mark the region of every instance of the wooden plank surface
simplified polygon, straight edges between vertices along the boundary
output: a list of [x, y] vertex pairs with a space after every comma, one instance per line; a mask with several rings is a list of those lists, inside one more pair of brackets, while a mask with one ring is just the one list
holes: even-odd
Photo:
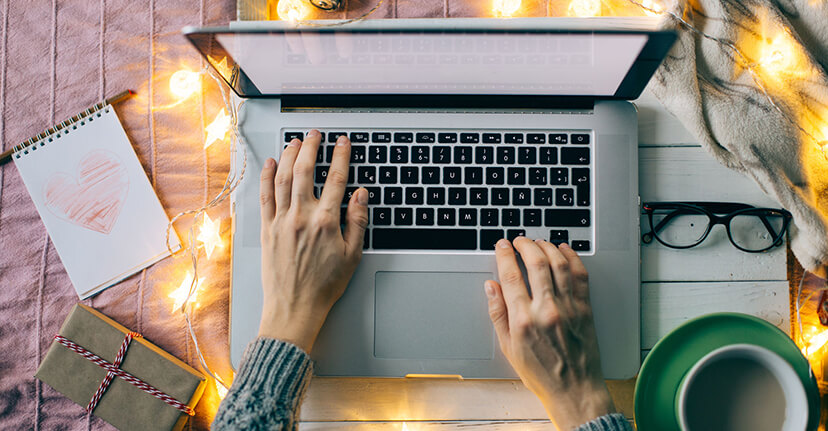
[[347, 422], [307, 422], [300, 424], [299, 431], [446, 431], [459, 430], [516, 431], [527, 431], [542, 430], [547, 431], [552, 429], [549, 421], [447, 421], [443, 422], [365, 422], [361, 423]]

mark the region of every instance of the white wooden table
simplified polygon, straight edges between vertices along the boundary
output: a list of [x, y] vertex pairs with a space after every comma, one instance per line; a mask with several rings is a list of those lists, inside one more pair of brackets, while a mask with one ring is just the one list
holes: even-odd
[[[314, 378], [302, 407], [300, 430], [450, 430], [463, 429], [528, 430], [549, 428], [545, 412], [538, 400], [517, 380], [478, 381], [403, 379]], [[703, 245], [687, 250], [673, 250], [657, 244], [642, 245], [641, 328], [642, 358], [661, 337], [686, 320], [711, 312], [732, 311], [747, 313], [764, 319], [790, 333], [789, 304], [785, 247], [779, 247], [768, 253], [752, 254], [742, 252], [731, 246], [724, 229], [717, 227]], [[662, 108], [654, 98], [646, 92], [636, 103], [639, 109], [640, 191], [642, 202], [675, 200], [741, 202], [764, 206], [779, 206], [750, 180], [721, 166], [696, 142], [679, 122]], [[618, 409], [630, 418], [634, 415], [632, 400], [634, 381], [607, 381]]]

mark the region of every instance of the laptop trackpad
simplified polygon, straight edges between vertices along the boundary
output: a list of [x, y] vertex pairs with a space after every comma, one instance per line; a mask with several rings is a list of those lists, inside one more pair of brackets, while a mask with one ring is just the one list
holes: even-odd
[[386, 359], [469, 359], [487, 360], [493, 358], [494, 346], [493, 329], [488, 316], [487, 302], [483, 289], [483, 281], [494, 278], [491, 273], [439, 272], [376, 272], [375, 277], [375, 322], [374, 357]]

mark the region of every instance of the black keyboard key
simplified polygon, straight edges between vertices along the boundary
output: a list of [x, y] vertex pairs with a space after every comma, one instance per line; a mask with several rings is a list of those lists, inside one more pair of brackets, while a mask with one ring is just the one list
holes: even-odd
[[481, 250], [490, 251], [494, 250], [497, 242], [501, 239], [505, 237], [503, 230], [497, 229], [484, 229], [480, 231], [480, 240]]
[[434, 146], [432, 149], [432, 159], [434, 164], [446, 164], [451, 163], [451, 147], [445, 146]]
[[424, 191], [422, 187], [405, 187], [405, 203], [408, 205], [421, 205], [424, 201], [423, 197]]
[[568, 243], [569, 240], [568, 231], [564, 230], [550, 230], [550, 237], [549, 241], [553, 243], [557, 246], [564, 242]]
[[386, 205], [398, 205], [402, 204], [403, 194], [402, 188], [398, 187], [386, 187], [383, 192], [384, 192], [384, 198], [383, 203]]
[[458, 221], [460, 226], [477, 226], [477, 210], [470, 208], [461, 208], [459, 210]]
[[486, 168], [486, 185], [501, 185], [505, 183], [505, 179], [504, 178], [505, 172], [504, 168], [494, 167]]
[[376, 175], [376, 167], [372, 166], [360, 166], [357, 170], [357, 182], [360, 184], [375, 184], [377, 180]]
[[505, 138], [505, 143], [519, 144], [523, 143], [524, 139], [524, 135], [521, 133], [506, 133]]
[[496, 150], [496, 162], [499, 164], [515, 164], [515, 149], [512, 147], [498, 147]]
[[428, 205], [445, 205], [445, 194], [446, 192], [444, 188], [430, 187], [426, 191], [426, 199]]
[[404, 146], [390, 146], [390, 162], [395, 164], [400, 163], [408, 163], [409, 157], [408, 151], [408, 147]]
[[483, 142], [486, 143], [500, 143], [502, 137], [500, 133], [484, 133], [483, 136]]
[[507, 184], [512, 185], [526, 185], [526, 168], [507, 168]]
[[548, 169], [546, 168], [529, 168], [529, 185], [547, 185], [547, 179]]
[[[590, 242], [591, 241], [585, 240], [573, 240], [571, 244], [571, 248], [576, 251], [589, 251], [591, 247]], [[574, 137], [573, 140], [574, 142]]]
[[572, 168], [572, 182], [576, 189], [576, 201], [578, 206], [590, 206], [590, 178], [589, 169], [585, 168]]
[[411, 149], [411, 162], [418, 164], [426, 164], [430, 162], [430, 151], [429, 147], [423, 146], [413, 146]]
[[329, 143], [334, 143], [338, 141], [339, 136], [348, 136], [346, 132], [329, 132], [327, 138], [329, 139], [327, 139]]
[[391, 208], [373, 208], [373, 225], [379, 226], [391, 225]]
[[384, 146], [370, 146], [368, 152], [368, 158], [370, 163], [383, 163], [381, 164], [387, 163], [387, 159], [388, 147]]
[[464, 167], [464, 183], [470, 185], [479, 185], [483, 184], [483, 168], [479, 167]]
[[499, 223], [499, 217], [498, 210], [494, 208], [484, 208], [480, 210], [480, 222], [481, 226], [497, 226]]
[[490, 164], [494, 163], [494, 147], [484, 146], [475, 148], [475, 164]]
[[363, 249], [367, 249], [369, 247], [370, 243], [370, 229], [366, 229], [364, 234], [363, 245]]
[[397, 167], [393, 166], [383, 166], [379, 168], [379, 183], [384, 184], [397, 184]]
[[511, 230], [507, 230], [507, 234], [506, 236], [509, 241], [513, 241], [519, 237], [522, 236], [526, 237], [526, 233], [525, 230], [521, 229], [509, 229]]
[[313, 187], [313, 193], [314, 197], [318, 199], [319, 198], [321, 197], [321, 187]]
[[410, 208], [394, 208], [394, 224], [398, 226], [409, 226], [413, 224], [413, 210]]
[[576, 186], [576, 201], [578, 206], [590, 206], [590, 189], [588, 185], [586, 186]]
[[538, 188], [534, 190], [534, 206], [552, 206], [554, 202], [553, 199], [553, 189]]
[[469, 201], [470, 205], [477, 206], [484, 206], [488, 204], [488, 197], [489, 191], [485, 188], [469, 188]]
[[461, 167], [443, 167], [443, 184], [461, 184], [462, 180], [461, 173]]
[[321, 146], [320, 146], [317, 151], [316, 163], [318, 164], [324, 162], [324, 148]]
[[550, 134], [549, 137], [549, 143], [554, 144], [566, 144], [568, 141], [568, 135], [566, 134]]
[[513, 188], [512, 191], [512, 205], [517, 206], [527, 206], [531, 205], [531, 190], [527, 188]]
[[372, 142], [377, 143], [390, 143], [391, 141], [391, 133], [389, 132], [376, 132], [372, 133]]
[[300, 141], [304, 140], [304, 134], [301, 132], [285, 132], [284, 138], [286, 143], [290, 142], [294, 139], [299, 139]]
[[367, 132], [351, 132], [350, 137], [351, 142], [354, 143], [365, 143], [369, 142], [369, 133]]
[[327, 178], [329, 167], [327, 166], [316, 166], [315, 169], [315, 183], [322, 184], [324, 184]]
[[501, 224], [504, 226], [520, 226], [520, 209], [502, 209], [501, 212]]
[[533, 165], [537, 163], [537, 158], [536, 147], [518, 147], [518, 164], [528, 164]]
[[523, 209], [523, 225], [529, 227], [538, 227], [542, 225], [542, 215], [541, 210], [537, 209]]
[[550, 227], [587, 227], [591, 225], [590, 216], [590, 211], [585, 209], [546, 209], [544, 214], [545, 218], [545, 226]]
[[574, 206], [574, 190], [570, 188], [557, 188], [556, 191], [556, 196], [555, 201], [557, 206]]
[[456, 143], [458, 138], [457, 133], [439, 133], [438, 136], [438, 142], [441, 143]]
[[555, 147], [550, 147], [547, 146], [539, 148], [539, 163], [543, 165], [553, 165], [558, 163], [558, 149]]
[[590, 152], [588, 147], [568, 147], [561, 149], [561, 164], [566, 165], [588, 165], [590, 162]]
[[437, 210], [437, 224], [443, 226], [452, 226], [456, 225], [455, 214], [455, 209], [451, 208], [441, 208]]
[[493, 205], [500, 206], [509, 205], [510, 199], [509, 188], [491, 188], [491, 204]]
[[481, 136], [477, 133], [461, 133], [460, 136], [460, 142], [463, 143], [478, 143]]
[[336, 146], [326, 146], [326, 157], [325, 159], [326, 163], [331, 163], [335, 147]]
[[381, 202], [381, 192], [379, 187], [366, 187], [367, 192], [368, 191], [369, 195], [369, 199], [368, 201], [369, 205], [373, 205], [380, 204]]
[[527, 135], [527, 143], [534, 144], [542, 144], [546, 142], [546, 137], [544, 134], [530, 133], [528, 134]]
[[343, 197], [342, 202], [343, 206], [344, 205], [351, 201], [350, 200], [353, 195], [358, 189], [357, 187], [346, 187]]
[[394, 133], [394, 142], [399, 143], [412, 143], [413, 141], [413, 133], [407, 132], [396, 132], [398, 133]]
[[355, 146], [357, 145], [351, 147], [351, 154], [350, 163], [354, 164], [359, 163], [366, 163], [366, 152], [367, 150], [365, 146]]
[[551, 185], [569, 185], [569, 172], [568, 168], [550, 168], [549, 183]]
[[473, 162], [472, 153], [473, 149], [469, 146], [459, 146], [454, 148], [454, 164], [470, 164]]
[[400, 169], [400, 182], [403, 184], [419, 184], [419, 168], [411, 166], [401, 166]]
[[440, 184], [440, 167], [422, 167], [422, 177], [421, 182], [424, 184]]
[[433, 133], [417, 133], [416, 136], [416, 142], [419, 143], [434, 143], [435, 141], [435, 134]]
[[457, 188], [453, 187], [448, 189], [448, 201], [449, 205], [457, 205], [455, 206], [465, 205], [467, 201], [467, 197], [466, 194], [467, 192], [465, 188]]
[[372, 244], [373, 249], [402, 249], [413, 250], [428, 249], [451, 250], [477, 250], [477, 232], [473, 229], [439, 229], [435, 228], [425, 229], [414, 228], [404, 229], [383, 229], [373, 229], [372, 233], [373, 237]]
[[355, 174], [355, 167], [351, 166], [350, 165], [348, 173], [349, 171], [348, 177], [347, 184], [355, 184], [356, 177]]
[[417, 208], [416, 211], [416, 221], [415, 221], [418, 226], [434, 226], [434, 209], [430, 208]]
[[572, 134], [571, 136], [572, 144], [582, 144], [582, 145], [591, 143], [590, 142], [590, 135], [588, 134]]

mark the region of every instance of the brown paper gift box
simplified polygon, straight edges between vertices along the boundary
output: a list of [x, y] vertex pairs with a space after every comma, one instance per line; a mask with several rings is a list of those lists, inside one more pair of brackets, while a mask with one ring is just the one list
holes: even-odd
[[[187, 423], [188, 415], [116, 376], [111, 383], [92, 413], [121, 430], [180, 430]], [[194, 409], [204, 391], [206, 380], [202, 374], [178, 359], [142, 338], [133, 338], [120, 368], [179, 401]], [[85, 408], [106, 375], [106, 370], [54, 340], [34, 376], [48, 384], [68, 398]], [[61, 327], [59, 334], [106, 360], [112, 363], [123, 342], [128, 329], [92, 308], [77, 303]]]

